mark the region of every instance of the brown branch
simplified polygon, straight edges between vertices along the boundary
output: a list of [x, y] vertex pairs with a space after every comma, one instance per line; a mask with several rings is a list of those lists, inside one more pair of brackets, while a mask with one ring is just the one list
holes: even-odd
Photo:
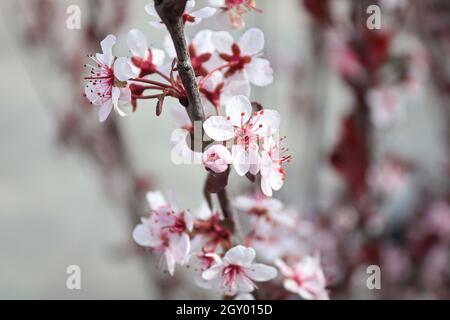
[[[185, 10], [187, 0], [155, 0], [155, 8], [162, 21], [165, 25], [172, 39], [177, 55], [177, 69], [183, 83], [186, 93], [188, 102], [186, 108], [189, 116], [194, 126], [201, 125], [200, 128], [203, 128], [203, 124], [205, 117], [200, 95], [199, 87], [197, 81], [194, 70], [192, 66], [189, 52], [184, 33], [184, 29], [183, 14]], [[226, 189], [226, 187], [217, 192], [220, 205], [225, 219], [231, 230], [233, 230], [237, 222], [234, 217]], [[198, 132], [193, 133], [194, 146], [202, 146], [203, 129]]]

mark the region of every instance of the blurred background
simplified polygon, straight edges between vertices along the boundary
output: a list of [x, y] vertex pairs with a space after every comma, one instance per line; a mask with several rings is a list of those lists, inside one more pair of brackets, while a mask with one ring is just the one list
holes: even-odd
[[[274, 83], [264, 89], [253, 87], [251, 98], [282, 113], [282, 131], [294, 159], [287, 169], [286, 184], [276, 197], [291, 205], [318, 230], [310, 244], [321, 252], [332, 298], [356, 299], [367, 298], [450, 298], [450, 228], [449, 181], [450, 5], [448, 1], [366, 0], [289, 0], [277, 1], [257, 0], [256, 5], [264, 13], [250, 12], [244, 16], [246, 27], [260, 27], [266, 34], [265, 53], [274, 68]], [[99, 51], [99, 41], [112, 32], [118, 37], [117, 54], [127, 54], [125, 39], [128, 29], [139, 28], [146, 33], [151, 45], [162, 49], [164, 32], [148, 26], [150, 18], [143, 9], [147, 1], [133, 0], [54, 1], [50, 0], [5, 0], [0, 3], [0, 68], [1, 72], [0, 165], [0, 299], [107, 299], [206, 298], [205, 292], [189, 286], [184, 274], [172, 279], [156, 269], [157, 261], [134, 246], [131, 239], [132, 228], [146, 211], [143, 196], [147, 190], [156, 189], [175, 194], [181, 207], [194, 209], [200, 207], [205, 173], [201, 166], [174, 165], [170, 158], [170, 135], [176, 127], [166, 106], [161, 118], [155, 116], [154, 103], [141, 104], [136, 112], [121, 120], [113, 116], [104, 124], [98, 123], [96, 112], [83, 98], [83, 67], [87, 55]], [[367, 290], [365, 268], [371, 264], [381, 265], [383, 290]], [[66, 290], [66, 267], [79, 264], [82, 271], [82, 290]], [[74, 4], [81, 7], [81, 30], [70, 30], [66, 28], [67, 7]], [[381, 30], [369, 30], [366, 25], [369, 15], [366, 10], [373, 3], [381, 8]], [[249, 189], [247, 184], [233, 175], [230, 190], [232, 196]], [[212, 17], [200, 27], [218, 30]], [[197, 0], [197, 6], [207, 6], [207, 0]], [[233, 30], [237, 37], [243, 30]], [[191, 36], [199, 29], [189, 30]]]

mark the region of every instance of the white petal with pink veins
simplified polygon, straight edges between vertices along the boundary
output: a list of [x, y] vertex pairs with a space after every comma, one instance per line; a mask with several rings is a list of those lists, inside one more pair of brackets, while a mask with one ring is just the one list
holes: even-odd
[[250, 118], [252, 114], [252, 108], [251, 103], [248, 98], [242, 95], [238, 95], [229, 99], [226, 105], [226, 113], [230, 120], [230, 121], [234, 126], [239, 127], [243, 126]]
[[276, 277], [278, 273], [276, 269], [273, 267], [262, 264], [253, 264], [248, 268], [246, 269], [246, 273], [252, 280], [259, 281], [268, 281]]
[[225, 141], [230, 139], [234, 137], [234, 129], [231, 123], [225, 117], [219, 116], [212, 116], [205, 121], [203, 125], [205, 131], [208, 136], [212, 139], [216, 141]]
[[128, 47], [134, 56], [138, 56], [144, 59], [147, 57], [148, 53], [148, 45], [146, 37], [144, 33], [140, 30], [136, 29], [133, 29], [128, 32], [126, 40], [127, 42]]
[[161, 207], [169, 205], [167, 203], [167, 202], [161, 192], [149, 192], [146, 194], [146, 198], [151, 210], [156, 210], [160, 208]]
[[263, 50], [265, 41], [264, 38], [264, 33], [259, 29], [255, 28], [251, 28], [242, 35], [238, 42], [238, 44], [241, 50], [242, 55], [249, 55], [251, 56], [255, 55]]
[[227, 263], [232, 264], [245, 265], [243, 266], [248, 265], [252, 263], [255, 257], [255, 251], [253, 248], [245, 247], [241, 245], [237, 245], [228, 251], [225, 255], [223, 260]]
[[251, 83], [257, 86], [266, 86], [273, 82], [273, 71], [268, 60], [260, 58], [253, 58], [250, 64], [246, 65], [245, 69], [247, 73], [249, 79]]
[[231, 48], [234, 42], [234, 40], [231, 35], [227, 32], [221, 31], [223, 32], [214, 32], [211, 39], [212, 43], [216, 49], [218, 51], [221, 53], [230, 54], [232, 53]]

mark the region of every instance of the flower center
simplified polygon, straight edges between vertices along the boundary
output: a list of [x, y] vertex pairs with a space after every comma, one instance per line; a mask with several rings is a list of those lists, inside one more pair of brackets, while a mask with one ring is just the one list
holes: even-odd
[[233, 75], [238, 71], [243, 70], [246, 64], [250, 63], [252, 61], [252, 57], [247, 55], [248, 56], [243, 56], [241, 55], [241, 51], [239, 47], [235, 42], [232, 46], [232, 54], [226, 54], [222, 53], [219, 55], [223, 60], [228, 62], [230, 66], [226, 72], [225, 73], [225, 77], [229, 77]]

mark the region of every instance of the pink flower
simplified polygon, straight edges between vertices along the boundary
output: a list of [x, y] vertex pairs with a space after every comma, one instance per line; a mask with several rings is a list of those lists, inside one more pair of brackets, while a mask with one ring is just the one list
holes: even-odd
[[137, 225], [133, 231], [133, 238], [136, 243], [142, 246], [150, 248], [154, 251], [162, 254], [165, 260], [165, 263], [170, 274], [173, 276], [176, 262], [183, 265], [187, 260], [190, 249], [190, 239], [188, 234], [193, 228], [193, 219], [188, 211], [179, 212], [173, 205], [169, 204], [159, 192], [148, 192], [147, 197], [151, 210], [150, 216], [146, 219], [142, 218], [142, 224]]
[[127, 80], [135, 76], [128, 62], [128, 59], [124, 57], [118, 58], [114, 57], [112, 53], [112, 48], [116, 42], [116, 37], [113, 35], [109, 35], [100, 43], [103, 53], [97, 53], [95, 57], [91, 57], [97, 66], [85, 65], [91, 68], [91, 76], [84, 78], [89, 81], [85, 88], [85, 95], [93, 105], [99, 106], [99, 118], [100, 122], [105, 121], [113, 109], [121, 116], [127, 115], [118, 107], [119, 101], [131, 103], [131, 92]]
[[260, 160], [258, 142], [259, 137], [269, 134], [273, 134], [278, 130], [280, 123], [280, 117], [278, 111], [269, 109], [253, 113], [251, 104], [247, 97], [240, 95], [230, 99], [226, 105], [226, 111], [227, 117], [219, 116], [213, 116], [208, 118], [203, 125], [205, 131], [209, 137], [216, 141], [226, 141], [234, 138], [236, 143], [232, 148], [233, 165], [236, 171], [240, 176], [244, 176], [248, 172], [255, 174], [259, 172], [260, 168]]
[[[202, 20], [208, 18], [212, 16], [216, 13], [216, 9], [211, 7], [205, 7], [201, 9], [194, 11], [193, 10], [195, 6], [195, 0], [187, 0], [185, 11], [183, 15], [183, 20], [185, 24], [191, 26], [199, 24]], [[150, 22], [150, 25], [157, 28], [164, 28], [164, 24], [160, 20], [158, 13], [156, 11], [154, 1], [152, 1], [145, 6], [145, 10], [149, 15], [158, 19], [158, 20]]]
[[211, 283], [202, 278], [203, 272], [221, 261], [220, 257], [215, 253], [203, 252], [199, 252], [192, 255], [189, 264], [190, 268], [195, 271], [195, 276], [194, 280], [196, 285], [202, 288], [207, 289], [211, 287]]
[[221, 261], [213, 265], [202, 273], [202, 278], [210, 283], [215, 288], [228, 295], [234, 295], [238, 293], [248, 293], [253, 291], [256, 287], [253, 281], [269, 281], [277, 276], [277, 271], [275, 268], [262, 264], [258, 264], [252, 263], [255, 257], [255, 253], [254, 249], [238, 245], [229, 250]]
[[305, 256], [295, 264], [293, 269], [280, 259], [276, 260], [275, 264], [276, 264], [286, 279], [284, 281], [284, 288], [289, 291], [297, 294], [303, 298], [309, 300], [315, 299], [320, 300], [328, 300], [329, 298], [326, 288], [326, 280], [320, 264], [320, 259], [318, 255], [314, 256]]
[[261, 11], [255, 7], [255, 0], [210, 0], [210, 4], [214, 7], [219, 8], [218, 19], [221, 23], [219, 24], [225, 28], [241, 28], [245, 25], [244, 21], [242, 17], [245, 13], [252, 11]]
[[264, 48], [264, 34], [260, 29], [252, 28], [247, 31], [242, 35], [237, 43], [235, 43], [231, 35], [226, 32], [215, 32], [212, 37], [212, 42], [216, 49], [219, 53], [219, 57], [229, 65], [225, 72], [225, 76], [229, 77], [237, 73], [241, 73], [253, 84], [257, 86], [266, 86], [273, 82], [273, 71], [268, 60], [259, 58]]
[[141, 77], [154, 73], [164, 62], [165, 54], [163, 50], [148, 47], [147, 40], [143, 32], [137, 29], [133, 29], [128, 32], [127, 38], [127, 44], [132, 54], [131, 63], [133, 67], [138, 69], [136, 73]]
[[203, 160], [205, 167], [211, 170], [216, 173], [220, 173], [224, 172], [228, 169], [228, 165], [232, 163], [232, 157], [230, 153], [227, 148], [222, 145], [212, 145], [204, 152], [203, 156]]

